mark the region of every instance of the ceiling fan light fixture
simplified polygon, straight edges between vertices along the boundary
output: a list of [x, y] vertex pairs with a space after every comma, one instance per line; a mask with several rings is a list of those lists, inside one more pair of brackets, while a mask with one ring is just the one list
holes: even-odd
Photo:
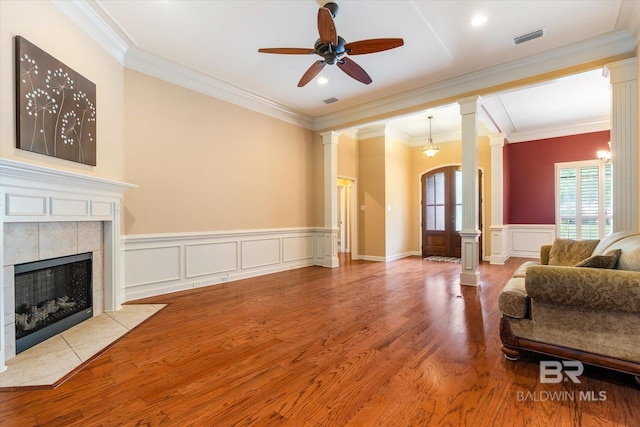
[[319, 37], [315, 44], [313, 49], [301, 48], [258, 48], [259, 53], [302, 55], [315, 54], [323, 58], [310, 66], [299, 81], [298, 87], [303, 87], [316, 77], [325, 65], [335, 65], [352, 78], [364, 84], [371, 84], [372, 80], [365, 70], [347, 56], [374, 53], [396, 48], [404, 45], [403, 38], [386, 38], [361, 40], [349, 43], [337, 34], [334, 19], [338, 11], [338, 5], [331, 1], [318, 9], [317, 26]]
[[439, 148], [433, 143], [432, 136], [432, 122], [433, 116], [428, 116], [429, 122], [429, 136], [428, 140], [429, 144], [421, 150], [423, 154], [427, 155], [427, 157], [431, 158], [435, 156], [439, 151]]

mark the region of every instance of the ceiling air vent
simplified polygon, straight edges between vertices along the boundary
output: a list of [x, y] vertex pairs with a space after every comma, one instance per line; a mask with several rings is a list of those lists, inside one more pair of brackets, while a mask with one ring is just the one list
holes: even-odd
[[322, 101], [326, 104], [330, 104], [339, 101], [339, 99], [335, 97], [333, 97], [329, 98]]
[[513, 38], [513, 41], [515, 45], [521, 44], [528, 41], [539, 38], [544, 36], [546, 32], [546, 28], [542, 28]]

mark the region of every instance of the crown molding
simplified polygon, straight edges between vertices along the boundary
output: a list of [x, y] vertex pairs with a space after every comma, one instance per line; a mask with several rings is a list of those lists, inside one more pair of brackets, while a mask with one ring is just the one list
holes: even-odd
[[635, 48], [635, 39], [625, 30], [568, 46], [508, 63], [421, 87], [359, 105], [355, 107], [315, 117], [315, 130], [334, 128], [365, 120], [369, 117], [378, 117], [392, 114], [398, 111], [406, 111], [425, 104], [448, 98], [481, 91], [489, 87], [497, 86], [511, 81], [515, 81], [589, 62], [633, 52]]
[[125, 56], [125, 67], [175, 84], [240, 106], [281, 120], [310, 129], [313, 129], [313, 117], [302, 114], [281, 104], [259, 96], [248, 91], [230, 84], [195, 71], [167, 60], [132, 47], [127, 52]]
[[543, 129], [537, 129], [533, 131], [526, 131], [505, 133], [505, 137], [509, 143], [513, 143], [533, 141], [537, 140], [555, 138], [565, 136], [582, 134], [610, 130], [611, 126], [610, 120], [603, 120], [585, 124], [580, 124], [573, 126], [560, 127]]
[[76, 24], [123, 66], [143, 73], [237, 105], [308, 129], [313, 129], [314, 122], [312, 117], [296, 111], [284, 105], [259, 96], [244, 89], [184, 67], [162, 58], [145, 52], [135, 47], [133, 42], [127, 39], [126, 35], [118, 33], [109, 22], [110, 18], [105, 15], [98, 3], [92, 0], [49, 0], [56, 6], [72, 21]]
[[95, 41], [109, 54], [113, 57], [122, 65], [124, 65], [124, 57], [129, 47], [129, 43], [125, 40], [105, 22], [104, 18], [97, 13], [95, 9], [91, 7], [87, 1], [81, 0], [50, 0], [58, 9], [77, 25]]
[[362, 140], [377, 137], [384, 137], [386, 133], [387, 123], [374, 123], [369, 125], [361, 127], [357, 129], [357, 139]]

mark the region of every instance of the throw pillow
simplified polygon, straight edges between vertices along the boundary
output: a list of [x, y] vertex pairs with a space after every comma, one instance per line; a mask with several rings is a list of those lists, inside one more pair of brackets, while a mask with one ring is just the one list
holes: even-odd
[[594, 249], [600, 241], [598, 240], [583, 240], [561, 239], [556, 239], [553, 243], [550, 252], [548, 265], [563, 266], [573, 266], [579, 262], [584, 260], [592, 255]]
[[580, 262], [575, 265], [577, 267], [583, 267], [600, 268], [611, 269], [615, 268], [621, 253], [621, 249], [620, 249], [610, 251], [603, 255], [598, 255], [592, 256]]

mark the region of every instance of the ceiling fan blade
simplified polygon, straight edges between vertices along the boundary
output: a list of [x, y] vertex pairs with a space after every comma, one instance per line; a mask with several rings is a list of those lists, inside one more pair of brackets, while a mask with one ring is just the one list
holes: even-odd
[[366, 71], [352, 60], [347, 57], [343, 57], [338, 63], [337, 61], [337, 66], [348, 75], [353, 78], [365, 84], [370, 84], [372, 81], [371, 77], [366, 73]]
[[404, 42], [402, 38], [382, 38], [378, 39], [371, 39], [358, 41], [346, 44], [345, 47], [346, 52], [350, 55], [366, 54], [378, 52], [403, 46]]
[[262, 53], [281, 54], [311, 54], [315, 53], [315, 49], [299, 48], [262, 48], [257, 51]]
[[326, 62], [323, 60], [318, 60], [307, 70], [298, 83], [298, 87], [303, 87], [308, 83], [326, 66]]
[[338, 40], [337, 32], [334, 21], [330, 10], [325, 7], [320, 7], [318, 14], [318, 30], [322, 43], [330, 43], [337, 46]]

